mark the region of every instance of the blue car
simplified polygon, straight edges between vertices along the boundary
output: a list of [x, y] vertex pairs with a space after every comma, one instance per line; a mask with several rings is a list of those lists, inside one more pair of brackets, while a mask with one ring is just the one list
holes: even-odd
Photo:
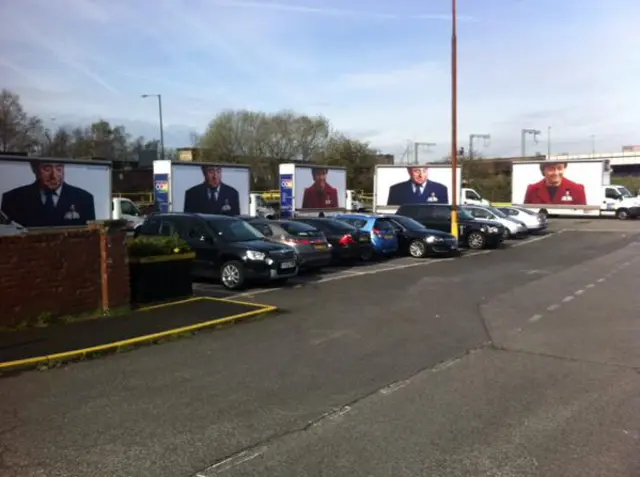
[[387, 218], [382, 216], [363, 214], [342, 214], [332, 217], [332, 218], [345, 222], [361, 230], [370, 234], [372, 244], [374, 252], [379, 255], [388, 256], [396, 254], [399, 248], [399, 243], [393, 223]]

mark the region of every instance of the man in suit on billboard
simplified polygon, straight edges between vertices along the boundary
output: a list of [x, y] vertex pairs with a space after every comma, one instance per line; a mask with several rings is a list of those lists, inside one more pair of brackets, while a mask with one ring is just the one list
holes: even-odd
[[45, 227], [86, 225], [88, 221], [95, 220], [94, 196], [85, 190], [69, 184], [64, 181], [65, 164], [38, 160], [32, 160], [30, 165], [35, 177], [35, 182], [15, 188], [3, 194], [0, 208], [10, 219], [26, 227]]
[[586, 197], [584, 185], [572, 181], [563, 176], [568, 166], [567, 162], [554, 162], [552, 163], [540, 163], [540, 170], [544, 178], [538, 182], [528, 185], [523, 202], [525, 204], [551, 204], [574, 205], [587, 205]]
[[437, 203], [446, 204], [449, 202], [448, 195], [448, 188], [443, 184], [428, 179], [428, 168], [424, 167], [408, 167], [409, 180], [392, 185], [389, 190], [387, 205], [392, 206], [399, 206], [404, 204]]
[[302, 205], [302, 209], [330, 209], [339, 207], [338, 196], [338, 190], [327, 183], [328, 168], [324, 167], [313, 167], [311, 171], [313, 179], [313, 184], [304, 190]]
[[193, 213], [214, 214], [218, 214], [235, 216], [240, 215], [240, 204], [238, 191], [233, 187], [222, 182], [222, 169], [218, 166], [202, 166], [202, 171], [204, 178], [204, 182], [187, 189], [185, 193], [184, 204], [184, 212]]

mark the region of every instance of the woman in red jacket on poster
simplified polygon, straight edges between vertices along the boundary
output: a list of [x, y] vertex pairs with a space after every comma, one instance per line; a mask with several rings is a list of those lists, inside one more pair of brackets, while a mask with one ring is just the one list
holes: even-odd
[[329, 185], [326, 181], [328, 173], [328, 169], [323, 167], [312, 167], [312, 174], [314, 183], [309, 187], [304, 190], [302, 205], [302, 209], [327, 209], [338, 208], [338, 193], [337, 189]]
[[531, 184], [527, 188], [523, 203], [526, 204], [546, 204], [569, 205], [587, 205], [585, 190], [584, 185], [572, 181], [563, 176], [568, 166], [567, 162], [554, 162], [552, 163], [540, 163], [540, 169], [544, 177], [541, 181]]

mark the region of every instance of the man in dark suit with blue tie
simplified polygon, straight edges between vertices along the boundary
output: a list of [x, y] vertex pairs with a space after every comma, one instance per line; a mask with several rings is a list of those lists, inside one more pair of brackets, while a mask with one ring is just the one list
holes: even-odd
[[202, 166], [202, 170], [204, 177], [204, 182], [190, 188], [185, 192], [184, 207], [183, 211], [190, 213], [217, 214], [236, 216], [240, 214], [239, 194], [236, 189], [222, 182], [222, 169], [218, 166]]
[[410, 179], [406, 181], [395, 184], [390, 187], [387, 205], [392, 206], [399, 206], [405, 204], [432, 203], [438, 203], [445, 204], [449, 203], [448, 188], [443, 184], [434, 181], [428, 180], [428, 168], [424, 167], [407, 167]]
[[86, 225], [88, 221], [95, 220], [94, 196], [85, 190], [71, 185], [64, 181], [65, 164], [38, 160], [34, 160], [29, 162], [36, 178], [35, 182], [11, 190], [3, 194], [0, 208], [10, 219], [26, 227], [46, 227]]

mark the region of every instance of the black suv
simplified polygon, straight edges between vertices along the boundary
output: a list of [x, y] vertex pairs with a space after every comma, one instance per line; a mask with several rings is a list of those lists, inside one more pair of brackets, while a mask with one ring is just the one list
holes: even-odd
[[[476, 219], [460, 208], [458, 209], [459, 243], [472, 249], [495, 248], [500, 245], [503, 239], [504, 227], [495, 221]], [[407, 204], [399, 207], [395, 214], [411, 218], [429, 228], [447, 232], [451, 232], [451, 216], [452, 206], [441, 204]]]
[[233, 217], [218, 215], [175, 213], [150, 215], [137, 230], [135, 235], [150, 236], [178, 236], [188, 243], [196, 255], [193, 268], [193, 275], [203, 277], [220, 279], [225, 288], [233, 290], [242, 288], [247, 281], [284, 281], [298, 274], [298, 261], [295, 251], [290, 247], [268, 241], [261, 233], [243, 220]]

